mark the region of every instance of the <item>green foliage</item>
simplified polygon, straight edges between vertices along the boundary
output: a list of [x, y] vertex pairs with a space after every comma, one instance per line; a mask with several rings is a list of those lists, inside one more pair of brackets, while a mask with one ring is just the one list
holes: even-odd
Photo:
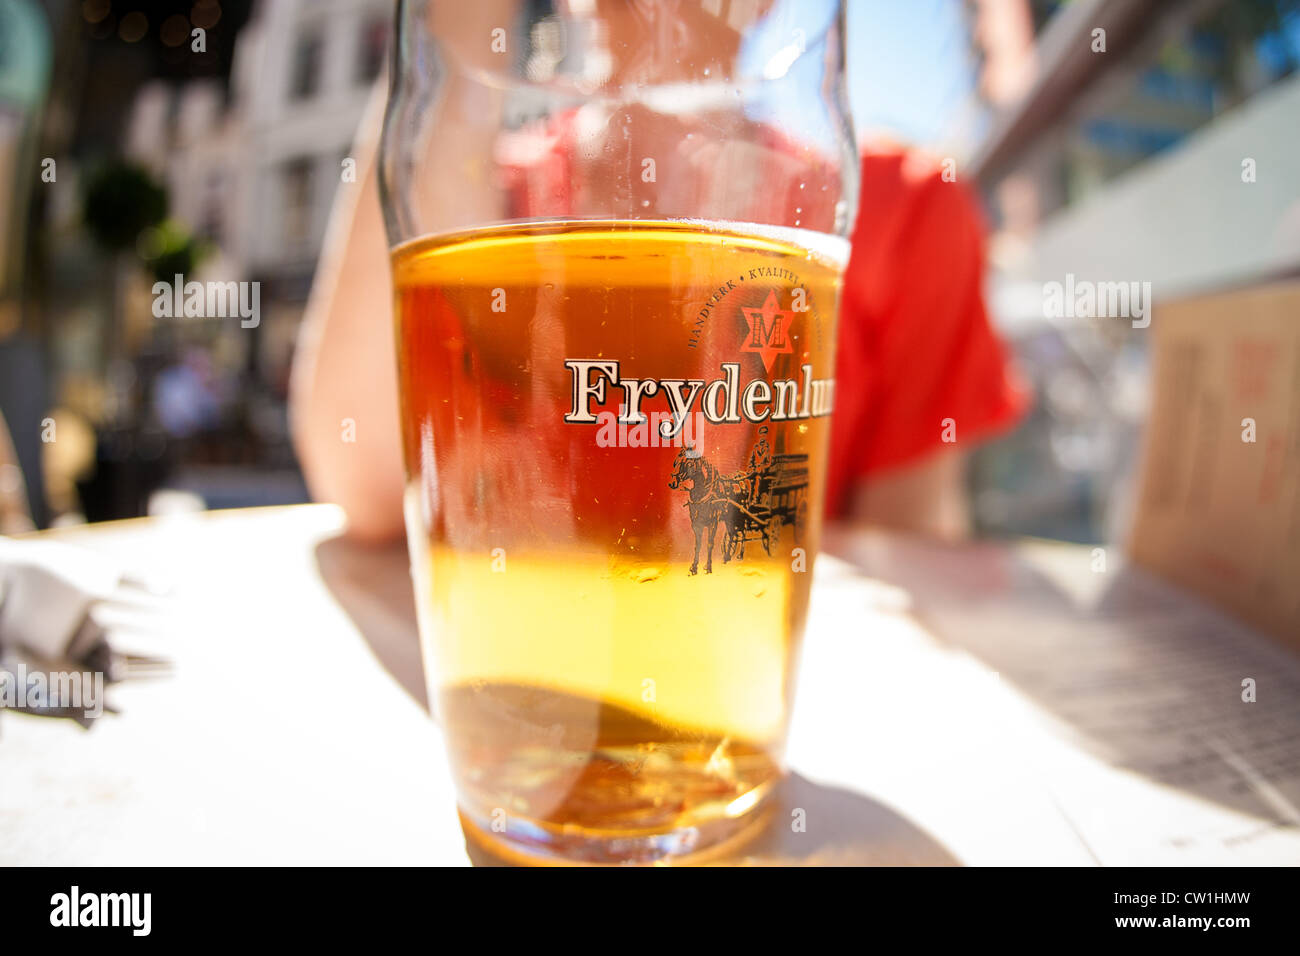
[[104, 250], [114, 253], [133, 247], [143, 229], [160, 224], [166, 217], [168, 206], [166, 190], [143, 168], [127, 162], [113, 161], [101, 167], [86, 183], [83, 205], [83, 221], [92, 239]]
[[209, 245], [191, 234], [183, 225], [174, 220], [167, 220], [158, 226], [144, 231], [137, 246], [140, 255], [156, 281], [171, 283], [177, 273], [189, 277], [211, 250]]

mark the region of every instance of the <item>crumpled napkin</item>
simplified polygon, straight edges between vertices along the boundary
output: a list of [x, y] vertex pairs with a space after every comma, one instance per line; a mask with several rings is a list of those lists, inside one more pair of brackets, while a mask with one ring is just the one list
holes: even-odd
[[[92, 553], [54, 541], [0, 538], [0, 682], [0, 711], [10, 708], [45, 716], [69, 717], [86, 726], [103, 711], [102, 684], [113, 679], [113, 657], [104, 628], [94, 619], [91, 610], [118, 588], [123, 575], [109, 561]], [[77, 693], [67, 694], [73, 685]]]

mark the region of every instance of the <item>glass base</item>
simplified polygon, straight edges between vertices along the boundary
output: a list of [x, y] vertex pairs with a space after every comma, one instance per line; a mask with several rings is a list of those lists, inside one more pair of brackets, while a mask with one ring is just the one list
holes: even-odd
[[773, 785], [756, 799], [753, 807], [740, 816], [714, 819], [699, 824], [665, 832], [640, 834], [589, 831], [576, 829], [556, 831], [528, 820], [510, 818], [502, 829], [459, 808], [459, 814], [472, 860], [477, 865], [583, 866], [636, 865], [697, 865], [717, 862], [737, 851], [761, 833], [770, 819]]

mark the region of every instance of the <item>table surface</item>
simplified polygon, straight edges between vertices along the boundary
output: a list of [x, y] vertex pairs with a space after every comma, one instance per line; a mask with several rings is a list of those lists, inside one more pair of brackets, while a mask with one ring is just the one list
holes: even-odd
[[[897, 536], [832, 528], [817, 567], [788, 754], [792, 771], [772, 826], [733, 863], [1054, 865], [1300, 863], [1300, 664], [1294, 656], [1203, 604], [1089, 548], [1040, 542], [943, 546]], [[107, 698], [116, 710], [85, 730], [69, 722], [0, 712], [0, 864], [492, 864], [461, 833], [438, 726], [428, 717], [405, 551], [363, 548], [341, 539], [342, 514], [328, 505], [174, 516], [61, 530], [44, 535], [103, 554], [123, 570], [170, 581], [170, 596], [139, 621], [119, 621], [115, 646], [141, 640], [175, 664], [169, 677], [113, 685]], [[1242, 701], [1242, 679], [1257, 680], [1258, 700]], [[801, 808], [806, 830], [783, 824]]]

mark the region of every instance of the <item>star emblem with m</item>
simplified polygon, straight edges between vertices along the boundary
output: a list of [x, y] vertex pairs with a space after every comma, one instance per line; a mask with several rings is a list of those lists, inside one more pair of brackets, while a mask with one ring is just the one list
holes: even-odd
[[776, 356], [780, 354], [790, 354], [794, 351], [788, 334], [793, 313], [780, 309], [775, 291], [770, 291], [761, 309], [741, 308], [749, 327], [741, 351], [759, 354], [770, 377]]

